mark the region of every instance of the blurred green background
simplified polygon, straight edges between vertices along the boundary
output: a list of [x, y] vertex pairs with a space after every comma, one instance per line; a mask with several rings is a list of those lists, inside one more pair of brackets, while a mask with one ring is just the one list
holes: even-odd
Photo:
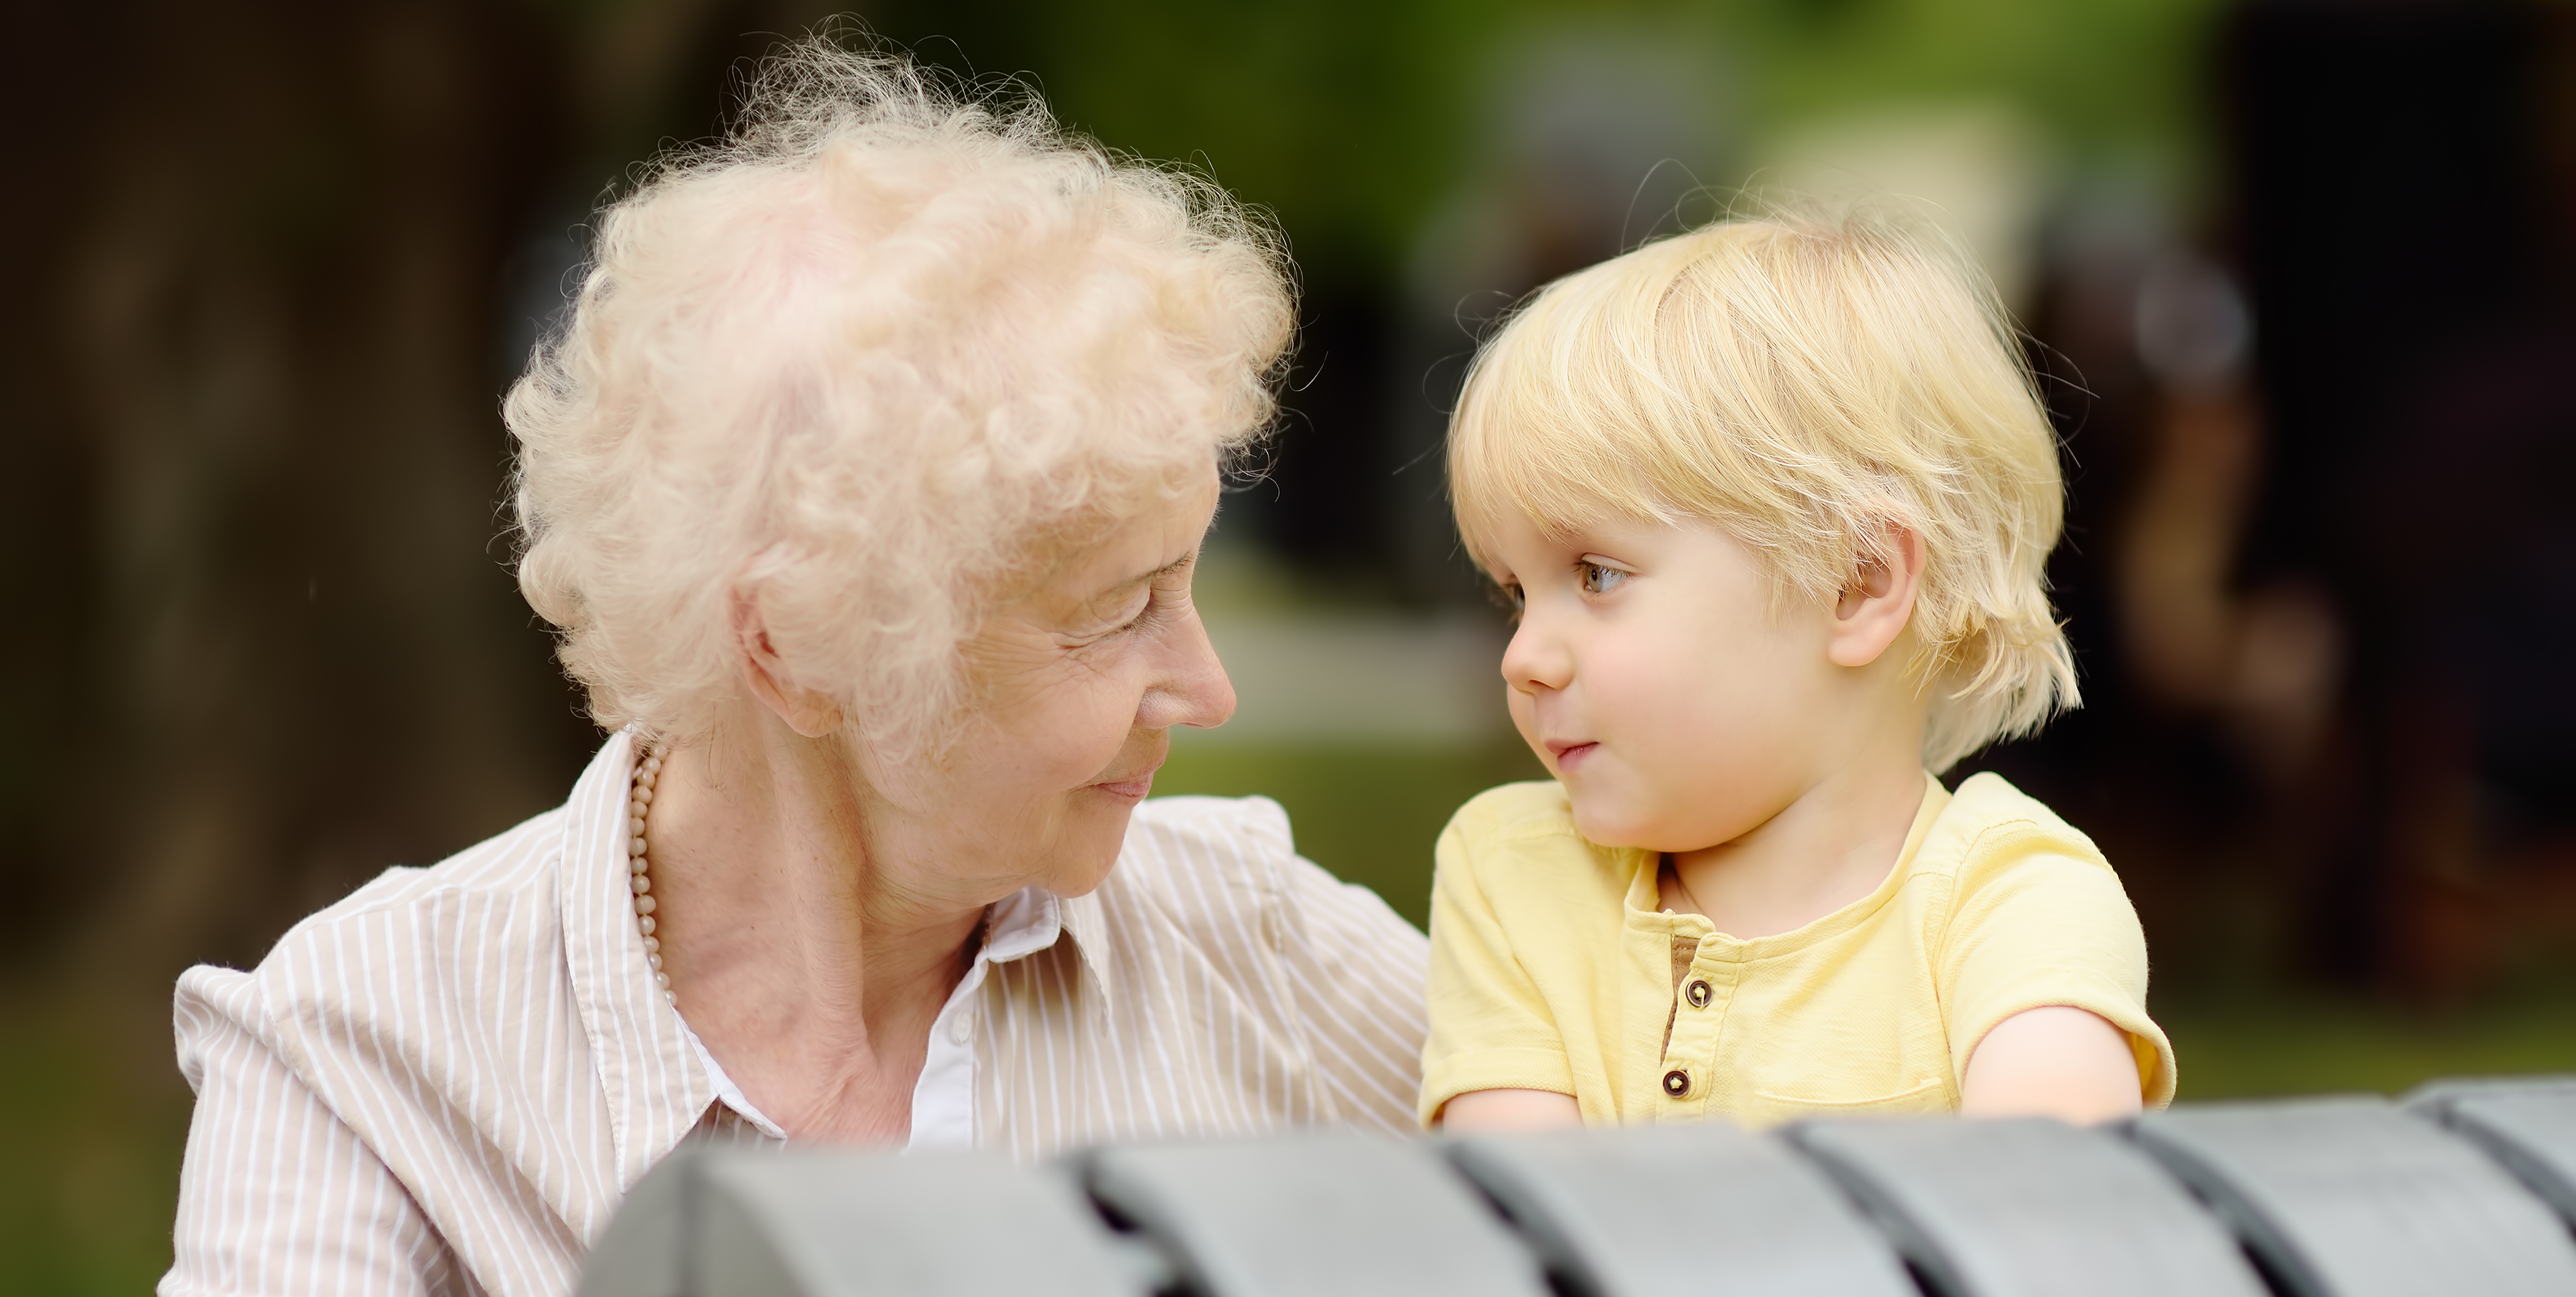
[[[2543, 452], [2576, 436], [2528, 357], [2562, 356], [2571, 122], [2566, 5], [2402, 3], [2349, 7], [2181, 0], [1702, 0], [1696, 3], [881, 0], [855, 20], [966, 76], [1021, 75], [1069, 122], [1120, 149], [1203, 168], [1281, 221], [1299, 262], [1305, 323], [1272, 463], [1226, 502], [1201, 597], [1245, 703], [1236, 725], [1179, 738], [1157, 790], [1277, 797], [1306, 854], [1422, 921], [1433, 835], [1465, 797], [1538, 770], [1504, 725], [1493, 669], [1501, 629], [1446, 532], [1434, 458], [1442, 411], [1479, 326], [1536, 283], [1767, 190], [1891, 189], [1922, 200], [1982, 256], [2022, 316], [2069, 450], [2071, 529], [2055, 575], [2092, 704], [2045, 739], [1982, 756], [2102, 841], [2142, 909], [2187, 1098], [2407, 1086], [2436, 1074], [2576, 1069], [2576, 866], [2549, 648], [2575, 627], [2480, 621], [2475, 554], [2373, 550], [2370, 533], [2496, 535], [2496, 550], [2550, 555], [2559, 519], [2513, 484], [2564, 480]], [[163, 1269], [189, 1097], [170, 1060], [168, 988], [190, 962], [254, 963], [284, 927], [390, 863], [428, 863], [557, 802], [596, 741], [510, 581], [499, 505], [507, 455], [495, 403], [579, 260], [585, 214], [660, 142], [714, 132], [747, 60], [833, 11], [771, 0], [106, 1], [20, 8], [2, 53], [23, 189], [0, 209], [0, 358], [11, 391], [0, 481], [0, 972], [0, 1293], [135, 1292]], [[2421, 427], [2479, 438], [2469, 456], [2423, 459]]]

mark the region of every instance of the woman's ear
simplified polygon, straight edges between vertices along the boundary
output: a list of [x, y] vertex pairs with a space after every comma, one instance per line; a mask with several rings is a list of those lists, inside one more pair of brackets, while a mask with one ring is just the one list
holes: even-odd
[[1829, 660], [1837, 665], [1856, 668], [1870, 665], [1900, 638], [1910, 621], [1926, 559], [1926, 548], [1920, 532], [1893, 524], [1887, 529], [1894, 563], [1867, 556], [1837, 599], [1827, 647]]
[[742, 659], [745, 680], [752, 693], [793, 731], [807, 739], [822, 738], [838, 729], [844, 720], [839, 706], [829, 696], [794, 684], [772, 644], [754, 593], [736, 589], [732, 600], [731, 619]]

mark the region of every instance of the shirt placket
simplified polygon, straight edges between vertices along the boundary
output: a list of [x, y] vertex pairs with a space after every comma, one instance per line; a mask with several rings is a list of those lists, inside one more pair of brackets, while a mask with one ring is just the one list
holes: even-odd
[[[1713, 935], [1699, 939], [1695, 953], [1672, 989], [1672, 1025], [1657, 1072], [1659, 1096], [1658, 1120], [1693, 1120], [1705, 1118], [1716, 1090], [1715, 1059], [1742, 980], [1742, 965], [1738, 943]], [[1677, 942], [1690, 939], [1677, 934]]]

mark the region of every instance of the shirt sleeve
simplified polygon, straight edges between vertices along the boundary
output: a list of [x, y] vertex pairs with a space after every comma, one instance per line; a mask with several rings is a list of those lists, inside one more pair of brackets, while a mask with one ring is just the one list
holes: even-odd
[[1427, 1129], [1449, 1100], [1463, 1093], [1498, 1088], [1543, 1090], [1575, 1096], [1572, 1068], [1557, 1023], [1515, 952], [1477, 872], [1477, 849], [1464, 825], [1473, 803], [1443, 831], [1437, 846], [1430, 929], [1429, 1032], [1423, 1055], [1423, 1082], [1416, 1118]]
[[2146, 1013], [2148, 966], [2142, 927], [2115, 873], [2104, 863], [2053, 852], [2036, 852], [2005, 857], [1961, 878], [1943, 957], [1947, 1023], [1955, 1072], [1963, 1078], [1971, 1055], [1989, 1031], [2006, 1019], [2031, 1008], [2068, 1005], [2095, 1013], [2127, 1034], [2138, 1067], [2142, 1094], [2150, 1108], [2171, 1103], [2177, 1078], [2174, 1054], [2166, 1034]]
[[1280, 954], [1294, 987], [1330, 1110], [1340, 1121], [1392, 1131], [1411, 1130], [1413, 1099], [1419, 1084], [1419, 1048], [1425, 1032], [1424, 988], [1427, 942], [1423, 935], [1368, 888], [1339, 881], [1316, 864], [1292, 853], [1282, 870], [1282, 893], [1289, 937]]
[[200, 967], [181, 980], [175, 1014], [180, 1067], [197, 1094], [185, 1153], [174, 1233], [174, 1265], [157, 1287], [162, 1297], [327, 1294], [372, 1297], [461, 1294], [472, 1290], [459, 1265], [395, 1176], [286, 1066], [255, 1029], [262, 1013], [260, 988], [248, 974]]

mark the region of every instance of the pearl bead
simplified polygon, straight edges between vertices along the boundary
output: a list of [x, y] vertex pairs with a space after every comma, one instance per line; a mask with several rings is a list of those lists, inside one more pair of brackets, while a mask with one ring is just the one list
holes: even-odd
[[657, 904], [650, 892], [646, 832], [646, 819], [667, 748], [663, 743], [638, 744], [641, 756], [630, 779], [629, 824], [629, 879], [638, 926], [651, 970], [668, 1003], [677, 1006], [676, 994], [669, 989], [669, 978], [664, 969], [653, 913]]

